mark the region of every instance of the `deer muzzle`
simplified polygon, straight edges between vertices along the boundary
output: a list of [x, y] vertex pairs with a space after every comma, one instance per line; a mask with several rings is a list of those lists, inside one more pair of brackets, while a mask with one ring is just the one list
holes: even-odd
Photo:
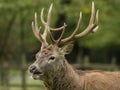
[[35, 65], [31, 65], [28, 69], [31, 74], [32, 72], [32, 78], [35, 79], [39, 79], [44, 75], [42, 71], [38, 70], [38, 69]]

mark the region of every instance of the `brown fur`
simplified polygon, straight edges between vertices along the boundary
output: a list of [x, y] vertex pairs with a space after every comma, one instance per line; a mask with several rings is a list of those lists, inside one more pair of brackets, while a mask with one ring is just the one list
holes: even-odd
[[51, 80], [52, 84], [51, 82], [48, 86], [47, 83], [49, 82], [45, 81], [43, 82], [47, 84], [45, 84], [47, 88], [47, 90], [120, 90], [120, 84], [119, 86], [120, 80], [120, 73], [118, 72], [113, 72], [97, 71], [78, 71], [78, 70], [76, 71], [70, 64], [69, 65], [67, 61], [65, 61], [65, 66], [64, 70], [62, 70], [58, 73], [57, 74], [54, 78], [51, 78]]

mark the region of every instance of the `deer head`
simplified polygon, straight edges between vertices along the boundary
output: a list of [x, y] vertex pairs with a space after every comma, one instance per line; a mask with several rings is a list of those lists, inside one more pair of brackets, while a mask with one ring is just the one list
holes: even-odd
[[[36, 55], [36, 61], [29, 67], [29, 71], [32, 73], [32, 77], [35, 79], [43, 79], [54, 76], [58, 72], [64, 69], [65, 67], [65, 55], [70, 53], [71, 49], [72, 51], [73, 44], [70, 42], [73, 41], [76, 39], [81, 38], [87, 35], [92, 32], [95, 32], [98, 28], [98, 9], [96, 13], [95, 11], [94, 2], [92, 2], [92, 8], [91, 17], [89, 23], [89, 24], [86, 29], [81, 32], [82, 33], [77, 34], [78, 31], [81, 25], [82, 18], [82, 14], [80, 11], [80, 15], [77, 26], [76, 27], [72, 34], [68, 37], [67, 38], [63, 38], [63, 37], [65, 30], [66, 26], [65, 22], [64, 25], [58, 28], [52, 28], [50, 27], [51, 17], [51, 13], [53, 4], [52, 3], [49, 9], [47, 17], [47, 21], [45, 21], [43, 17], [44, 15], [44, 7], [41, 11], [41, 21], [45, 28], [43, 34], [40, 33], [41, 27], [39, 29], [38, 25], [37, 20], [37, 16], [36, 12], [35, 15], [34, 22], [32, 22], [32, 26], [33, 32], [36, 38], [40, 41], [42, 45], [40, 50]], [[60, 30], [62, 30], [62, 32], [60, 36], [57, 40], [54, 39], [51, 33], [51, 32], [55, 32]], [[46, 36], [50, 36], [52, 43], [50, 44], [48, 44], [46, 38], [48, 37]], [[62, 46], [62, 47], [59, 46], [63, 45]]]

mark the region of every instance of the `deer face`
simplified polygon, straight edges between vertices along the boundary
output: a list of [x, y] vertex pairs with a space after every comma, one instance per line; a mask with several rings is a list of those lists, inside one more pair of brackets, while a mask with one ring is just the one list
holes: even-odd
[[65, 58], [64, 55], [69, 53], [71, 50], [73, 45], [72, 44], [68, 44], [70, 45], [67, 45], [62, 48], [60, 48], [54, 45], [50, 45], [45, 48], [44, 48], [36, 54], [36, 61], [29, 67], [29, 71], [32, 73], [32, 77], [35, 79], [44, 79], [48, 77], [56, 75], [54, 74], [57, 73], [63, 68], [64, 68], [64, 62]]

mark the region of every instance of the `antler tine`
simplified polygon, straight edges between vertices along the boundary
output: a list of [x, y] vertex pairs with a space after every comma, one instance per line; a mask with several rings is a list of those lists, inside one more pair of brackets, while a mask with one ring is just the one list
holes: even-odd
[[62, 30], [67, 26], [65, 22], [65, 25], [62, 26], [58, 28], [50, 28], [50, 31], [58, 31]]
[[92, 8], [91, 17], [89, 23], [89, 25], [88, 26], [94, 23], [95, 17], [94, 19], [95, 15], [95, 6], [93, 1], [92, 3]]
[[59, 45], [60, 42], [63, 36], [65, 31], [65, 27], [67, 26], [65, 22], [64, 25], [59, 28], [56, 28], [52, 31], [57, 31], [62, 30], [62, 32], [60, 36], [57, 40], [54, 39], [50, 31], [49, 30], [50, 36], [50, 37], [52, 41], [53, 44]]
[[70, 36], [67, 38], [61, 40], [61, 43], [69, 42], [70, 41], [74, 38], [75, 38], [75, 35], [79, 29], [82, 21], [82, 12], [80, 12], [80, 14], [79, 18], [78, 23], [74, 31], [71, 35], [72, 36]]
[[98, 24], [98, 20], [99, 22], [98, 18], [99, 14], [99, 10], [97, 10], [96, 15], [96, 19], [95, 24], [96, 22], [96, 27], [94, 28], [92, 32], [93, 32], [93, 33], [97, 31], [99, 27]]
[[41, 26], [40, 28], [38, 28], [37, 17], [37, 13], [35, 13], [34, 20], [34, 22], [32, 22], [32, 29], [35, 36], [42, 44], [43, 45], [47, 44], [42, 37], [40, 33]]
[[[51, 4], [48, 12], [47, 18], [47, 22], [46, 23], [43, 16], [44, 14], [44, 8], [42, 8], [41, 13], [41, 17], [40, 15], [41, 21], [43, 24], [44, 25], [46, 26], [50, 25], [51, 13], [53, 5], [54, 4]], [[47, 25], [47, 24], [48, 24], [49, 25]]]
[[44, 13], [44, 8], [42, 8], [40, 17], [41, 19], [41, 21], [45, 27], [46, 23], [43, 17]]
[[51, 13], [53, 5], [53, 2], [50, 6], [48, 13], [47, 20], [47, 24], [50, 25], [51, 17]]
[[[50, 32], [49, 30], [51, 18], [51, 13], [53, 4], [51, 4], [51, 5], [48, 12], [47, 18], [47, 22], [45, 24], [45, 20], [43, 24], [45, 25], [45, 29], [43, 35], [44, 39], [45, 38], [47, 37], [47, 33]], [[44, 20], [43, 18], [42, 20]], [[44, 9], [43, 10], [44, 12]]]
[[59, 45], [60, 42], [65, 32], [65, 30], [66, 24], [64, 23], [62, 32], [59, 38], [58, 39], [56, 44]]
[[96, 15], [96, 20], [95, 17], [95, 11], [94, 2], [92, 2], [92, 11], [90, 21], [88, 26], [84, 31], [77, 35], [75, 35], [75, 38], [81, 38], [85, 36], [91, 32], [97, 31], [95, 30], [98, 29], [98, 9]]

